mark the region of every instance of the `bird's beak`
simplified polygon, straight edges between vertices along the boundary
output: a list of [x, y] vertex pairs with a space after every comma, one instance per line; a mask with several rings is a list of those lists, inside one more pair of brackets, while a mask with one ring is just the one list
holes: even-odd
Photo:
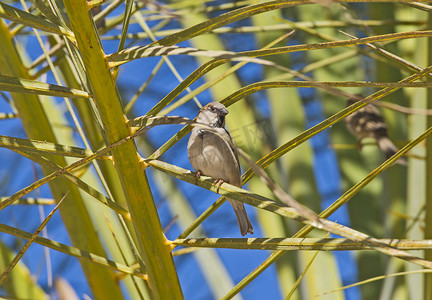
[[219, 115], [221, 116], [225, 116], [229, 113], [227, 109], [224, 108], [219, 110]]

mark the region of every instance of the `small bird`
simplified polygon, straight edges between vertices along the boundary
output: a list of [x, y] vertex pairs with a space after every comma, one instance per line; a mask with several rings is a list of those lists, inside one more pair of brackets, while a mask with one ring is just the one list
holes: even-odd
[[[225, 124], [225, 116], [229, 113], [225, 106], [218, 102], [211, 102], [200, 109], [198, 113], [196, 121], [212, 128], [213, 130], [197, 127], [193, 128], [187, 146], [189, 158], [193, 168], [197, 172], [196, 176], [203, 175], [213, 177], [218, 190], [223, 181], [239, 187], [243, 186], [242, 185], [240, 165], [235, 144], [228, 131], [224, 128]], [[241, 233], [244, 237], [247, 233], [253, 234], [253, 227], [249, 219], [244, 206], [242, 203], [233, 199], [226, 198], [233, 207], [237, 218]]]
[[[398, 150], [391, 140], [389, 139], [387, 131], [387, 125], [383, 117], [377, 107], [372, 104], [370, 104], [357, 111], [345, 118], [347, 128], [353, 135], [359, 139], [359, 145], [363, 138], [375, 138], [379, 147], [387, 159], [394, 155]], [[405, 158], [401, 158], [396, 162], [402, 165], [408, 164]], [[348, 99], [347, 106], [351, 105], [358, 101], [354, 99]]]

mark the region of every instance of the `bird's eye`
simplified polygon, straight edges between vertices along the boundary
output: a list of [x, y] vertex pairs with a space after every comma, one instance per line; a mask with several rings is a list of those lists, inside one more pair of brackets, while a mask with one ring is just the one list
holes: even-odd
[[214, 112], [215, 110], [216, 112], [216, 108], [214, 107], [210, 107], [210, 111]]

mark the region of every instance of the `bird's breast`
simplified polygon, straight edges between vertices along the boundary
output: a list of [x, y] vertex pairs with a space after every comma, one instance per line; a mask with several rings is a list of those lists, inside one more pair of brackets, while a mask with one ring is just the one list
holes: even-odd
[[200, 170], [204, 175], [212, 177], [216, 179], [222, 179], [227, 182], [234, 184], [238, 184], [241, 182], [240, 171], [237, 159], [229, 145], [221, 138], [216, 134], [200, 130], [195, 132], [196, 137], [191, 136], [188, 146], [188, 152], [191, 163], [196, 172]]

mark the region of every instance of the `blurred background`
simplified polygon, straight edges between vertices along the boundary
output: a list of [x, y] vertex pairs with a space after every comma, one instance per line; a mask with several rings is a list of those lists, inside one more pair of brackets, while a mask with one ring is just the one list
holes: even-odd
[[[267, 155], [276, 159], [266, 169], [271, 178], [296, 200], [318, 213], [328, 207], [346, 191], [364, 178], [385, 160], [374, 139], [364, 139], [360, 148], [357, 139], [348, 132], [343, 121], [329, 127], [278, 157], [271, 152], [346, 107], [347, 100], [358, 94], [371, 95], [384, 87], [370, 83], [397, 82], [418, 71], [412, 65], [424, 68], [430, 65], [430, 42], [427, 37], [391, 37], [369, 45], [332, 46], [330, 42], [429, 29], [431, 5], [414, 3], [330, 2], [302, 5], [303, 1], [275, 9], [257, 1], [112, 1], [93, 3], [94, 28], [83, 26], [80, 30], [94, 34], [101, 39], [101, 48], [106, 55], [137, 46], [145, 46], [187, 28], [217, 17], [253, 5], [267, 6], [268, 12], [254, 13], [215, 27], [205, 34], [180, 39], [176, 46], [207, 50], [200, 54], [139, 57], [127, 56], [127, 63], [111, 70], [119, 93], [112, 99], [103, 99], [106, 103], [119, 100], [128, 119], [140, 117], [159, 107], [157, 114], [195, 118], [200, 107], [212, 101], [223, 101], [228, 105], [227, 127], [238, 146], [256, 161]], [[321, 294], [380, 275], [419, 269], [413, 265], [371, 250], [320, 252], [312, 261], [313, 251], [279, 251], [236, 249], [202, 249], [185, 251], [180, 247], [174, 251], [174, 260], [184, 299], [218, 299], [234, 296], [229, 291], [273, 255], [275, 260], [237, 294], [237, 299], [311, 299], [318, 295], [320, 299], [419, 299], [428, 297], [429, 291], [423, 292], [424, 275], [413, 274], [374, 281], [326, 295]], [[0, 74], [54, 84], [91, 92], [92, 78], [85, 76], [87, 61], [93, 58], [84, 56], [59, 34], [36, 26], [46, 20], [80, 33], [68, 15], [68, 1], [8, 1], [1, 2]], [[410, 151], [408, 166], [394, 165], [377, 177], [328, 218], [377, 238], [426, 239], [429, 220], [425, 217], [426, 193], [426, 146], [424, 142]], [[59, 95], [12, 93], [4, 88], [0, 101], [0, 135], [25, 139], [31, 139], [95, 150], [107, 144], [104, 130], [97, 118], [100, 107], [83, 98], [66, 100]], [[65, 299], [61, 291], [68, 284], [79, 299], [100, 297], [92, 287], [91, 280], [80, 264], [83, 259], [33, 243], [0, 287], [1, 297], [16, 299]], [[133, 243], [137, 242], [130, 225], [122, 222], [112, 210], [92, 200], [79, 184], [76, 192], [66, 196], [64, 203], [79, 195], [89, 228], [76, 210], [57, 212], [40, 235], [51, 240], [77, 247], [71, 235], [85, 236], [89, 231], [94, 233], [105, 252], [102, 256], [139, 270]], [[145, 170], [163, 230], [168, 240], [175, 240], [200, 215], [218, 199], [218, 195], [148, 166]], [[387, 122], [389, 136], [400, 149], [427, 129], [427, 93], [425, 88], [400, 88], [378, 101], [389, 105], [379, 107]], [[46, 183], [0, 211], [1, 225], [33, 233], [59, 199]], [[30, 159], [25, 149], [0, 149], [0, 195], [3, 200], [48, 174], [36, 158]], [[261, 49], [310, 44], [328, 43], [319, 50], [284, 51], [261, 57], [262, 61], [227, 61], [199, 78], [173, 98], [169, 96], [191, 73], [214, 57], [210, 50], [221, 50], [236, 53]], [[115, 202], [126, 208], [120, 177], [109, 160], [98, 160], [99, 167], [88, 164], [74, 171], [73, 175]], [[302, 224], [269, 212], [245, 205], [256, 233], [250, 237], [289, 238], [299, 230]], [[241, 238], [232, 207], [225, 202], [187, 237]], [[182, 129], [183, 125], [154, 126], [134, 140], [141, 157], [149, 157]], [[114, 298], [136, 299], [149, 298], [148, 285], [141, 279], [117, 271], [114, 280], [120, 289]], [[17, 233], [8, 232], [2, 227], [0, 236], [1, 270], [5, 270], [25, 242]], [[169, 147], [158, 159], [173, 165], [192, 170], [187, 154], [188, 135]], [[271, 199], [277, 199], [258, 177], [254, 177], [243, 188]], [[282, 83], [291, 81], [316, 81], [324, 83], [317, 87], [290, 87]], [[258, 84], [253, 92], [245, 92], [233, 102], [234, 95], [250, 84]], [[64, 166], [78, 159], [56, 155], [64, 160], [56, 165]], [[291, 295], [295, 283], [312, 260], [311, 265]], [[35, 21], [26, 14], [10, 13], [11, 7], [35, 16]], [[326, 237], [325, 233], [314, 230], [307, 237]], [[272, 88], [261, 88], [261, 82], [274, 82]], [[241, 160], [243, 172], [250, 168], [246, 161]], [[340, 88], [324, 82], [341, 82]], [[167, 96], [170, 100], [157, 106]], [[60, 184], [56, 178], [51, 185]]]

